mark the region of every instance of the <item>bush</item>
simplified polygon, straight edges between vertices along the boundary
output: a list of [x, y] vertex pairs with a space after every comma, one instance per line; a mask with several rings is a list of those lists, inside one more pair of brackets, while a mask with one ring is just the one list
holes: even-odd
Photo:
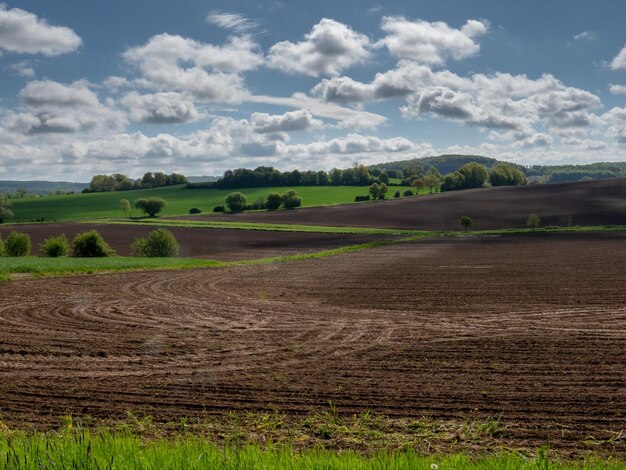
[[73, 256], [85, 258], [102, 257], [114, 256], [115, 254], [114, 250], [110, 247], [96, 230], [91, 230], [77, 234], [72, 243], [73, 247]]
[[392, 197], [396, 198], [400, 198], [401, 194], [402, 193], [398, 190], [397, 189], [394, 193], [394, 196]]
[[7, 238], [4, 245], [5, 255], [11, 257], [22, 257], [30, 255], [31, 247], [31, 243], [30, 236], [27, 234], [13, 231]]
[[66, 256], [69, 251], [69, 243], [67, 238], [65, 234], [60, 234], [62, 235], [55, 236], [45, 239], [43, 243], [40, 246], [40, 250], [45, 256], [50, 257], [55, 257]]
[[403, 192], [403, 196], [406, 197], [413, 196], [414, 194], [414, 192], [410, 189], [408, 189]]
[[0, 235], [0, 256], [4, 256], [5, 249], [1, 234]]
[[231, 212], [240, 212], [246, 209], [247, 203], [247, 197], [240, 192], [232, 192], [227, 195], [225, 201], [226, 205]]
[[265, 200], [261, 198], [258, 198], [253, 202], [246, 207], [247, 210], [260, 210], [265, 209], [266, 205], [265, 204]]
[[202, 212], [201, 209], [197, 208], [194, 207], [189, 210], [189, 214], [200, 214]]
[[370, 200], [370, 196], [368, 195], [364, 195], [366, 196], [356, 196], [355, 198], [355, 202], [369, 201]]
[[216, 213], [225, 212], [225, 206], [223, 205], [218, 205], [213, 208], [213, 212]]
[[460, 219], [459, 223], [462, 228], [466, 231], [468, 231], [471, 227], [473, 223], [472, 219], [468, 216], [462, 216]]
[[156, 197], [149, 198], [140, 198], [135, 201], [135, 207], [142, 210], [144, 213], [150, 217], [154, 217], [165, 207], [166, 203], [164, 199]]
[[177, 255], [179, 251], [179, 246], [174, 236], [169, 230], [163, 229], [156, 229], [148, 234], [146, 237], [136, 239], [131, 245], [131, 251], [135, 256], [156, 257], [173, 257]]
[[286, 209], [290, 209], [300, 207], [302, 202], [296, 191], [292, 190], [288, 190], [283, 196], [283, 204]]
[[275, 192], [271, 192], [273, 193], [269, 193], [265, 201], [265, 205], [268, 210], [273, 211], [279, 209], [283, 202], [283, 195], [279, 193]]

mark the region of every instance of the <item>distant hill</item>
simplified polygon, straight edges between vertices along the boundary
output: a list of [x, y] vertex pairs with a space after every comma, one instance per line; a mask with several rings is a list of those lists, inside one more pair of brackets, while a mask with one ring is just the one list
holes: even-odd
[[547, 183], [574, 182], [584, 179], [591, 179], [595, 180], [622, 177], [626, 176], [626, 162], [604, 162], [576, 165], [539, 165], [525, 166], [489, 157], [474, 155], [445, 154], [440, 156], [420, 158], [369, 165], [369, 170], [378, 169], [385, 171], [393, 170], [400, 171], [408, 166], [421, 167], [425, 171], [432, 165], [443, 175], [457, 170], [466, 163], [475, 162], [482, 164], [489, 169], [499, 163], [505, 163], [515, 167], [522, 171], [533, 180]]
[[488, 168], [490, 168], [499, 163], [506, 163], [516, 167], [525, 172], [526, 168], [520, 165], [498, 160], [494, 158], [477, 155], [444, 154], [439, 156], [419, 158], [371, 165], [367, 166], [370, 170], [375, 169], [379, 169], [382, 171], [387, 171], [392, 170], [401, 171], [408, 166], [422, 167], [425, 172], [430, 166], [434, 166], [443, 175], [457, 170], [466, 163], [472, 162], [476, 162], [481, 164]]
[[60, 182], [54, 181], [42, 181], [38, 180], [26, 181], [0, 180], [0, 193], [4, 194], [13, 193], [18, 189], [24, 189], [29, 194], [52, 194], [57, 191], [72, 192], [79, 192], [83, 189], [89, 186], [89, 183]]

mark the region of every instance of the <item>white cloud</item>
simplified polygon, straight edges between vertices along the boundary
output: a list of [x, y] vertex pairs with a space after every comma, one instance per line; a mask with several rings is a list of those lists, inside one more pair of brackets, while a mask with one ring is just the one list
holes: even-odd
[[315, 116], [333, 120], [339, 122], [340, 127], [366, 129], [372, 129], [386, 122], [387, 118], [379, 114], [369, 112], [340, 106], [332, 103], [327, 103], [301, 93], [295, 93], [289, 97], [278, 97], [263, 95], [248, 96], [247, 101], [282, 106], [286, 106], [298, 109], [305, 109]]
[[207, 22], [216, 25], [225, 29], [233, 30], [237, 33], [242, 34], [249, 32], [255, 29], [259, 26], [258, 22], [250, 19], [240, 14], [215, 11], [211, 11], [207, 17]]
[[8, 68], [16, 74], [16, 75], [27, 78], [33, 78], [35, 75], [35, 71], [31, 65], [30, 61], [19, 61], [21, 62], [14, 63], [9, 65]]
[[346, 25], [331, 19], [324, 18], [312, 28], [311, 32], [305, 35], [305, 40], [297, 43], [287, 41], [279, 42], [270, 48], [268, 56], [268, 66], [289, 73], [313, 76], [326, 75], [337, 75], [343, 70], [357, 63], [363, 62], [369, 55], [367, 48], [370, 40], [364, 35], [356, 32]]
[[287, 112], [281, 115], [272, 115], [265, 113], [252, 113], [251, 120], [253, 130], [258, 133], [290, 132], [309, 129], [316, 127], [322, 127], [323, 123], [313, 118], [312, 114], [308, 110], [301, 109], [295, 111]]
[[616, 70], [622, 69], [626, 69], [626, 44], [617, 55], [618, 56], [615, 56], [610, 65], [611, 69]]
[[461, 29], [452, 28], [444, 22], [429, 22], [421, 20], [411, 21], [401, 16], [392, 17], [383, 17], [381, 27], [388, 35], [376, 43], [377, 47], [386, 47], [392, 55], [422, 63], [434, 65], [442, 65], [448, 57], [458, 60], [474, 56], [479, 53], [480, 47], [474, 40], [487, 33], [488, 23], [469, 19]]
[[86, 83], [81, 80], [68, 85], [46, 80], [47, 81], [31, 81], [19, 92], [23, 105], [21, 112], [10, 112], [5, 120], [5, 125], [12, 131], [25, 134], [58, 134], [105, 130], [120, 130], [126, 123], [123, 113], [101, 103], [95, 93], [89, 89]]
[[165, 91], [183, 91], [193, 94], [196, 98], [224, 102], [239, 102], [247, 94], [240, 73], [255, 69], [263, 63], [263, 58], [258, 49], [258, 45], [247, 36], [230, 38], [229, 42], [222, 46], [202, 43], [176, 35], [160, 34], [150, 38], [145, 45], [129, 49], [122, 55], [125, 59], [139, 68], [143, 75], [144, 85]]
[[291, 146], [296, 153], [327, 154], [353, 154], [376, 153], [388, 153], [405, 152], [415, 150], [416, 146], [412, 141], [402, 137], [384, 139], [374, 136], [366, 136], [358, 134], [348, 134], [347, 136], [336, 138], [326, 141], [313, 142], [308, 144]]
[[130, 92], [121, 99], [121, 103], [129, 110], [132, 121], [155, 124], [173, 124], [197, 121], [200, 116], [190, 96], [181, 93], [173, 92], [167, 92], [141, 95], [136, 92]]
[[611, 84], [609, 87], [609, 91], [613, 94], [618, 95], [626, 95], [626, 86], [624, 85]]
[[591, 31], [584, 31], [582, 32], [574, 35], [573, 38], [574, 41], [586, 41], [588, 42], [593, 41], [597, 39], [597, 35], [595, 32]]
[[81, 45], [81, 38], [71, 29], [67, 27], [49, 25], [46, 21], [29, 12], [18, 8], [8, 9], [5, 4], [0, 4], [0, 50], [16, 53], [41, 54], [47, 56], [53, 56], [74, 51]]

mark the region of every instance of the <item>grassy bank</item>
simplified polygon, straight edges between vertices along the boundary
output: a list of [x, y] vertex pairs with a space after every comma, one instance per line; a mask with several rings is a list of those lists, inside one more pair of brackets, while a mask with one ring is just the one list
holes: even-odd
[[174, 269], [197, 268], [215, 266], [221, 263], [210, 260], [187, 258], [159, 258], [125, 257], [118, 256], [103, 258], [82, 258], [62, 257], [54, 258], [32, 257], [0, 257], [0, 278], [5, 280], [16, 274], [30, 274], [35, 276], [73, 274], [90, 274], [100, 272], [108, 272], [155, 269]]
[[93, 432], [83, 431], [73, 433], [24, 435], [4, 433], [0, 439], [0, 464], [7, 468], [28, 470], [62, 468], [85, 469], [247, 469], [344, 469], [348, 470], [369, 469], [421, 469], [426, 470], [441, 469], [470, 470], [487, 469], [500, 470], [551, 469], [558, 470], [588, 468], [624, 469], [624, 462], [611, 462], [592, 459], [581, 462], [562, 462], [550, 459], [543, 447], [533, 456], [529, 457], [516, 453], [501, 453], [480, 457], [473, 457], [463, 454], [423, 456], [411, 450], [399, 451], [381, 451], [368, 456], [351, 451], [335, 452], [321, 449], [315, 450], [295, 451], [290, 447], [282, 447], [245, 445], [240, 447], [219, 447], [207, 440], [193, 436], [188, 436], [171, 439], [144, 440], [131, 434], [112, 434], [104, 431]]

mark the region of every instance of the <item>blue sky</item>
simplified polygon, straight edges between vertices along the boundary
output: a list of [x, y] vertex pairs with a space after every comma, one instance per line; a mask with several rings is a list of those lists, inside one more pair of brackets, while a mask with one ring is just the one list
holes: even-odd
[[527, 164], [569, 163], [626, 160], [626, 6], [612, 1], [419, 1], [340, 1], [292, 2], [272, 0], [252, 1], [110, 1], [104, 2], [66, 1], [18, 1], [0, 4], [0, 179], [46, 178], [82, 181], [99, 172], [123, 172], [136, 177], [147, 170], [178, 171], [189, 175], [220, 174], [227, 168], [272, 165], [282, 169], [323, 169], [449, 153], [475, 153]]

